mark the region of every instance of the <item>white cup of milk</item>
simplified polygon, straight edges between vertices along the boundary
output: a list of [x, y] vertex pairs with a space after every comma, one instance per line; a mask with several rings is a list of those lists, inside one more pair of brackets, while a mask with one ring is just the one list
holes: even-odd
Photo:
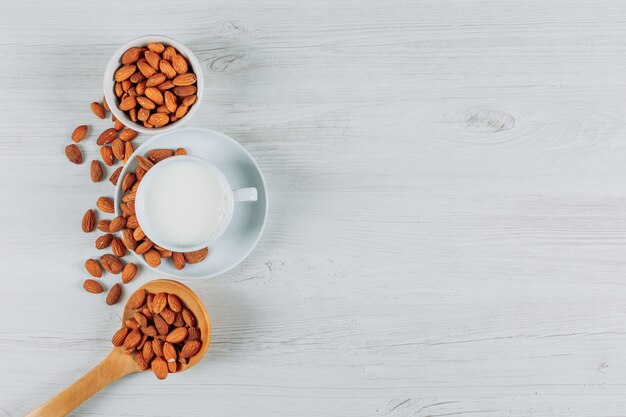
[[211, 244], [221, 236], [230, 224], [237, 203], [246, 202], [253, 202], [257, 200], [257, 189], [252, 187], [233, 190], [226, 176], [214, 165], [199, 157], [185, 155], [167, 158], [150, 168], [141, 181], [136, 194], [135, 207], [138, 222], [146, 236], [154, 243], [166, 249], [178, 252], [188, 252], [201, 249]]

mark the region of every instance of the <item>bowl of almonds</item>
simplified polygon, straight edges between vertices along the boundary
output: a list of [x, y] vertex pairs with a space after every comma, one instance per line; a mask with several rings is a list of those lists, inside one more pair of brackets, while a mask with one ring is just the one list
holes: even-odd
[[137, 38], [124, 45], [113, 54], [106, 68], [104, 80], [104, 95], [113, 115], [126, 126], [143, 133], [165, 132], [181, 126], [192, 118], [198, 109], [203, 94], [204, 84], [200, 63], [191, 50], [181, 43], [173, 39], [157, 35], [150, 35]]

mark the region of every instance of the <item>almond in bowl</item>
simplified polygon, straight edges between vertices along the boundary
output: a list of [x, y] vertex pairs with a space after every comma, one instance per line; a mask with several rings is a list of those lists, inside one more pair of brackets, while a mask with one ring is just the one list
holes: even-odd
[[105, 96], [113, 114], [125, 125], [137, 131], [145, 133], [164, 132], [180, 126], [190, 119], [197, 110], [203, 93], [203, 79], [199, 61], [187, 47], [173, 39], [159, 36], [146, 36], [134, 40], [125, 45], [114, 54], [106, 70], [104, 84]]

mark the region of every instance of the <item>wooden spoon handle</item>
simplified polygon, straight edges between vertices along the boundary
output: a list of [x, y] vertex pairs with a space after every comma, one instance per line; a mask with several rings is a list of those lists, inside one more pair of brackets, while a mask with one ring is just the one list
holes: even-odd
[[24, 417], [60, 417], [65, 416], [104, 387], [122, 377], [131, 373], [138, 371], [137, 366], [129, 355], [123, 355], [118, 352], [113, 351], [110, 355], [88, 373], [45, 403]]

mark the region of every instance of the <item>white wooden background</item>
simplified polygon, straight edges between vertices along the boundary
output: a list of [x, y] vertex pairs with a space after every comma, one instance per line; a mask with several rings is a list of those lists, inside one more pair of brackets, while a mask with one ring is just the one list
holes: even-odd
[[[109, 184], [91, 185], [87, 165], [73, 166], [62, 153], [74, 126], [86, 122], [99, 131], [107, 125], [90, 116], [88, 103], [101, 97], [102, 73], [112, 51], [133, 37], [154, 32], [169, 35], [191, 46], [203, 63], [207, 85], [205, 101], [191, 125], [214, 128], [237, 138], [258, 159], [270, 186], [270, 219], [265, 235], [254, 253], [230, 274], [190, 284], [203, 297], [214, 322], [213, 344], [202, 364], [163, 383], [148, 374], [134, 375], [105, 389], [74, 414], [82, 416], [391, 416], [626, 416], [626, 5], [625, 1], [519, 0], [351, 0], [98, 1], [4, 1], [0, 8], [0, 416], [22, 416], [101, 361], [110, 349], [110, 336], [119, 325], [120, 305], [112, 308], [81, 290], [84, 258], [94, 255], [93, 238], [80, 232], [80, 218], [100, 194], [112, 194]], [[82, 146], [89, 160], [97, 155], [93, 137]], [[144, 271], [133, 285], [159, 277]]]

